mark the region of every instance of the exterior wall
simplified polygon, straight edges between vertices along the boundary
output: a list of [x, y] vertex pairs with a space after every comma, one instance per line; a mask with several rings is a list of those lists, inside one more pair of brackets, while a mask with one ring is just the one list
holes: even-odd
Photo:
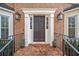
[[[12, 4], [11, 7], [15, 8], [15, 10], [19, 12], [21, 14], [21, 18], [20, 21], [17, 21], [15, 18], [15, 13], [14, 16], [14, 34], [24, 33], [24, 21], [25, 23], [24, 18], [25, 17], [23, 12], [22, 9], [23, 8], [55, 8], [56, 10], [55, 14], [54, 15], [54, 32], [57, 33], [64, 33], [64, 21], [63, 19], [60, 23], [57, 19], [57, 15], [58, 15], [60, 11], [63, 11], [63, 9], [70, 6], [72, 4], [67, 4], [63, 3], [65, 4], [61, 3], [46, 3], [48, 4], [42, 3], [43, 4], [37, 3], [38, 4], [34, 3], [14, 3], [16, 4]], [[62, 46], [62, 39], [60, 39], [56, 40], [57, 43], [56, 44], [58, 48], [63, 49], [61, 48]], [[20, 41], [16, 39], [15, 40], [17, 44], [17, 41]], [[8, 3], [8, 5], [9, 5], [9, 4]]]
[[18, 20], [15, 19], [15, 13], [14, 16], [14, 29], [15, 41], [15, 50], [18, 50], [20, 47], [20, 43], [22, 40], [23, 38], [24, 40], [24, 21], [25, 23], [24, 19], [24, 15], [22, 11], [21, 10], [17, 11], [21, 14], [21, 18]]
[[76, 27], [75, 30], [75, 35], [78, 39], [79, 37], [79, 9], [74, 9], [76, 10], [72, 10], [68, 12], [65, 12], [64, 15], [64, 22], [65, 20], [64, 25], [64, 30], [65, 28], [64, 33], [66, 35], [68, 35], [68, 17], [72, 16], [77, 15], [76, 22], [75, 20], [76, 24], [75, 22]]

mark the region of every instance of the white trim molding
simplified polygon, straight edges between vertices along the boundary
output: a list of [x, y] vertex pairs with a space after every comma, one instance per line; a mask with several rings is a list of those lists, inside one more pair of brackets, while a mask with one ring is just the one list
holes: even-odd
[[[25, 17], [25, 31], [24, 29], [25, 33], [25, 46], [28, 46], [30, 44], [37, 44], [35, 43], [40, 44], [38, 43], [43, 44], [41, 43], [45, 44], [49, 44], [52, 45], [52, 41], [54, 40], [54, 14], [56, 9], [48, 8], [24, 8], [21, 10], [23, 10]], [[49, 26], [48, 32], [46, 29], [45, 27], [45, 32], [49, 34], [45, 34], [45, 42], [33, 42], [33, 30], [30, 29], [30, 15], [36, 15], [34, 14], [39, 15], [45, 15], [45, 18], [48, 14], [49, 16], [49, 24], [48, 28]], [[46, 37], [47, 36], [49, 37]]]
[[8, 9], [1, 7], [0, 6], [0, 10], [5, 10], [3, 11], [14, 13], [15, 11]]
[[50, 34], [51, 38], [50, 36], [51, 40], [50, 41], [52, 47], [52, 42], [54, 39], [54, 14], [51, 13], [50, 16]]
[[55, 13], [55, 10], [57, 9], [47, 8], [24, 8], [22, 9], [24, 13], [31, 14], [46, 14]]
[[69, 10], [63, 12], [65, 13], [72, 12], [72, 11], [79, 10], [79, 7], [75, 8]]

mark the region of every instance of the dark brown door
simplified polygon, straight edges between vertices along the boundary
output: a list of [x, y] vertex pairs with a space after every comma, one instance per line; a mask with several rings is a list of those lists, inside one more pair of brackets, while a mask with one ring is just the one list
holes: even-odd
[[45, 16], [34, 16], [34, 42], [44, 42], [45, 40]]

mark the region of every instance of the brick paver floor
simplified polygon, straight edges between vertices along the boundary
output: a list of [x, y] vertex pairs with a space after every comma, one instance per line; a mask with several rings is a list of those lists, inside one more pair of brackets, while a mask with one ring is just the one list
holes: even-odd
[[49, 45], [40, 44], [34, 45], [30, 44], [28, 47], [22, 48], [15, 52], [17, 53], [13, 54], [16, 56], [62, 56], [62, 52], [57, 48], [53, 48]]

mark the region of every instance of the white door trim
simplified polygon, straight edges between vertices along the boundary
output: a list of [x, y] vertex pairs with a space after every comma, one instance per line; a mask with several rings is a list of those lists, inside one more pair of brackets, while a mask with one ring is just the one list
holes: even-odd
[[[46, 29], [46, 19], [47, 15], [43, 15], [45, 16], [45, 41], [43, 42], [35, 42], [33, 41], [34, 39], [32, 36], [33, 40], [32, 38], [32, 43], [30, 44], [41, 44], [39, 43], [44, 44], [46, 44], [47, 40], [47, 38], [46, 34], [48, 29]], [[34, 35], [34, 15], [30, 16], [33, 17], [32, 22], [32, 27], [33, 25], [32, 29], [33, 27], [32, 32], [33, 30], [32, 35], [33, 37]], [[41, 16], [38, 14], [37, 14], [37, 15]]]
[[25, 17], [25, 46], [29, 46], [27, 45], [31, 43], [32, 44], [33, 43], [33, 39], [31, 39], [31, 36], [33, 38], [33, 36], [30, 35], [33, 34], [30, 30], [30, 16], [28, 15], [33, 14], [45, 14], [49, 15], [49, 21], [50, 19], [49, 23], [50, 21], [49, 25], [49, 29], [50, 27], [49, 32], [47, 36], [49, 37], [45, 40], [48, 41], [44, 43], [50, 43], [48, 44], [52, 45], [52, 41], [54, 40], [54, 17], [55, 9], [49, 8], [27, 8], [23, 9], [23, 10]]

